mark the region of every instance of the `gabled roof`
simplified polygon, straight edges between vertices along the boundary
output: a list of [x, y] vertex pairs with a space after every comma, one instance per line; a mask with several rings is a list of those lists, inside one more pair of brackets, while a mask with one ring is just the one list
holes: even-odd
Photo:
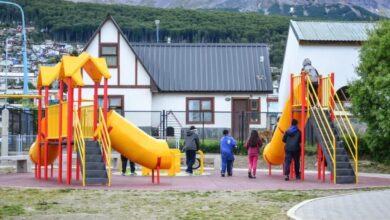
[[131, 44], [161, 91], [168, 92], [263, 92], [272, 93], [272, 82], [270, 70], [268, 47], [264, 44], [173, 44], [163, 43], [159, 44], [155, 43], [133, 43]]
[[143, 66], [147, 72], [147, 73], [151, 78], [151, 79], [154, 83], [154, 79], [151, 76], [147, 69], [140, 58], [138, 56], [136, 52], [133, 48], [129, 41], [128, 41], [127, 37], [123, 32], [116, 21], [115, 20], [111, 15], [107, 15], [105, 20], [101, 23], [97, 29], [86, 44], [83, 49], [83, 51], [87, 51], [86, 50], [89, 46], [93, 40], [99, 33], [104, 25], [109, 21], [112, 21], [114, 25], [117, 29], [119, 32], [120, 36], [122, 36], [126, 43], [134, 54], [138, 60], [140, 60], [141, 67], [142, 66]]
[[375, 23], [363, 22], [330, 22], [308, 21], [295, 21], [291, 20], [290, 24], [295, 35], [298, 41], [316, 41], [349, 42], [360, 42], [367, 41], [369, 30], [375, 29]]

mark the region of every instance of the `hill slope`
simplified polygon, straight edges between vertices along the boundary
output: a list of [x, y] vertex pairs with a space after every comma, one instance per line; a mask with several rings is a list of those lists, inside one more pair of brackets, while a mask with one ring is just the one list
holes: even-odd
[[390, 1], [386, 0], [303, 0], [70, 0], [76, 2], [90, 2], [108, 4], [122, 4], [153, 7], [164, 8], [206, 9], [221, 9], [228, 10], [247, 11], [284, 15], [289, 13], [291, 7], [294, 7], [295, 11], [301, 11], [305, 13], [298, 13], [297, 16], [327, 17], [328, 12], [332, 16], [342, 20], [344, 16], [346, 19], [357, 19], [354, 17], [365, 19], [370, 18], [374, 14], [382, 16], [390, 17]]

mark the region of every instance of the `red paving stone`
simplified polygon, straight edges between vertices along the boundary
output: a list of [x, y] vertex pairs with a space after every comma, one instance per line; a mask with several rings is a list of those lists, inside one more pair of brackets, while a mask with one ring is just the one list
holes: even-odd
[[[211, 174], [206, 176], [185, 176], [171, 177], [163, 176], [159, 185], [151, 183], [151, 178], [138, 176], [136, 177], [116, 175], [112, 174], [112, 187], [98, 185], [84, 187], [88, 189], [133, 190], [172, 190], [189, 191], [193, 190], [206, 191], [212, 191], [225, 190], [229, 191], [276, 190], [280, 189], [285, 190], [301, 190], [324, 189], [349, 189], [375, 187], [390, 187], [390, 179], [379, 177], [360, 177], [360, 184], [332, 184], [328, 178], [326, 182], [321, 182], [317, 180], [317, 175], [313, 173], [306, 173], [304, 182], [295, 180], [285, 182], [280, 173], [276, 172], [271, 176], [266, 175], [264, 172], [258, 173], [257, 179], [248, 179], [246, 171], [235, 171], [234, 177], [220, 177], [217, 171], [211, 171]], [[47, 181], [41, 180], [36, 180], [33, 173], [25, 173], [23, 174], [0, 174], [0, 187], [41, 188], [83, 188], [80, 181], [73, 181], [72, 185], [66, 185], [65, 183], [59, 184], [56, 178], [51, 178]]]

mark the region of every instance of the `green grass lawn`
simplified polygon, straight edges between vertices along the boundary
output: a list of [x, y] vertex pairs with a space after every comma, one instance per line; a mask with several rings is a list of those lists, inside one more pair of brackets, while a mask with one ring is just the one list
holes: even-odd
[[0, 218], [9, 219], [9, 218], [38, 219], [138, 219], [247, 219], [288, 219], [286, 213], [291, 207], [305, 200], [325, 196], [353, 192], [359, 190], [321, 190], [299, 191], [287, 191], [283, 190], [236, 192], [226, 191], [186, 192], [174, 191], [108, 190], [42, 189], [30, 189], [0, 188]]

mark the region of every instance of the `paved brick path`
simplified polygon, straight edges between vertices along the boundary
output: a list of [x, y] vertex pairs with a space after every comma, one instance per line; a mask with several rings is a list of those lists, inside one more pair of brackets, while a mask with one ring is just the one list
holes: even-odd
[[382, 190], [378, 191], [374, 191], [364, 192], [320, 198], [312, 200], [305, 201], [297, 205], [288, 211], [289, 218], [298, 219], [308, 219], [312, 220], [316, 219], [339, 220], [347, 220], [351, 219], [356, 220], [365, 220], [370, 219], [381, 220], [390, 219], [390, 190]]
[[[284, 181], [280, 171], [273, 171], [273, 176], [268, 176], [264, 169], [258, 173], [257, 179], [248, 179], [245, 169], [236, 170], [233, 177], [220, 177], [217, 171], [209, 170], [210, 175], [200, 176], [187, 176], [169, 177], [165, 176], [161, 177], [161, 185], [152, 184], [150, 177], [142, 177], [122, 176], [117, 173], [112, 174], [112, 187], [102, 186], [87, 186], [87, 188], [94, 189], [111, 189], [115, 190], [132, 189], [163, 190], [182, 190], [186, 191], [195, 190], [205, 191], [210, 190], [232, 190], [236, 191], [257, 190], [273, 190], [277, 189], [294, 190], [327, 189], [347, 189], [356, 188], [379, 187], [390, 186], [390, 178], [379, 176], [370, 177], [361, 175], [359, 184], [332, 184], [328, 178], [325, 183], [317, 181], [315, 172], [306, 172], [305, 181]], [[0, 174], [0, 187], [31, 187], [54, 188], [82, 188], [80, 181], [73, 180], [72, 185], [58, 184], [56, 177], [51, 178], [47, 181], [40, 180], [36, 180], [33, 173], [27, 173], [23, 174]]]

